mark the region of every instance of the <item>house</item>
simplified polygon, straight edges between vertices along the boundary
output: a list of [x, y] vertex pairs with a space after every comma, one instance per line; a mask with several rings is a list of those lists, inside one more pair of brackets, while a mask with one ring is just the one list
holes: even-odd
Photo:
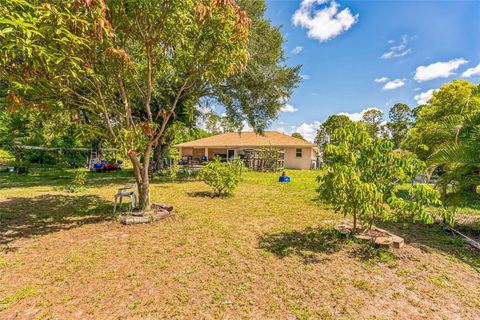
[[267, 131], [262, 135], [251, 132], [230, 132], [175, 145], [180, 150], [180, 157], [184, 159], [187, 158], [193, 161], [200, 161], [203, 159], [212, 159], [218, 156], [226, 160], [239, 157], [246, 159], [253, 154], [258, 154], [262, 152], [261, 150], [277, 150], [279, 160], [286, 169], [308, 169], [315, 168], [317, 159], [318, 149], [317, 145], [308, 142], [276, 131]]

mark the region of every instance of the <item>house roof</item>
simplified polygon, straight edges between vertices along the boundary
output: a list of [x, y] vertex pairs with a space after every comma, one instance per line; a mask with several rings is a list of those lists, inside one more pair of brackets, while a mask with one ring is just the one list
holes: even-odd
[[176, 147], [208, 147], [212, 148], [231, 147], [311, 147], [316, 147], [316, 145], [301, 139], [297, 138], [275, 131], [268, 131], [261, 135], [251, 132], [230, 132], [196, 140], [188, 142], [177, 144]]

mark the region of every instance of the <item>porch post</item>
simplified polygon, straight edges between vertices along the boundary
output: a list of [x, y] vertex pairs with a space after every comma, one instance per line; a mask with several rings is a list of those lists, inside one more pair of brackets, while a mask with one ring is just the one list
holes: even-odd
[[209, 160], [208, 157], [209, 159], [208, 154], [208, 149], [209, 148], [205, 147], [204, 152], [204, 154], [207, 159], [208, 160]]

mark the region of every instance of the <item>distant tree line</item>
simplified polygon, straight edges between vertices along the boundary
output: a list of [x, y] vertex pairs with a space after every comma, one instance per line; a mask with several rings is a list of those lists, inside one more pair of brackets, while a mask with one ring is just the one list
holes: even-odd
[[[419, 159], [426, 162], [428, 178], [434, 175], [439, 177], [437, 186], [445, 199], [448, 187], [459, 192], [476, 193], [480, 182], [480, 126], [480, 85], [476, 85], [464, 80], [455, 80], [435, 90], [431, 99], [424, 104], [413, 108], [403, 103], [396, 103], [390, 109], [388, 115], [388, 121], [383, 121], [383, 112], [376, 108], [371, 108], [366, 111], [359, 122], [363, 124], [371, 138], [387, 140], [393, 143], [394, 149], [415, 155]], [[353, 122], [347, 115], [331, 115], [318, 129], [315, 140], [322, 152], [327, 144], [339, 144], [334, 134], [335, 130], [351, 126]]]

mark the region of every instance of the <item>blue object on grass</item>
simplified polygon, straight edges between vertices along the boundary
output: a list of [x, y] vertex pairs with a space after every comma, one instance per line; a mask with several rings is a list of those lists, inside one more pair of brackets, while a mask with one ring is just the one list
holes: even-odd
[[280, 176], [279, 178], [279, 182], [290, 182], [290, 177], [288, 176]]

